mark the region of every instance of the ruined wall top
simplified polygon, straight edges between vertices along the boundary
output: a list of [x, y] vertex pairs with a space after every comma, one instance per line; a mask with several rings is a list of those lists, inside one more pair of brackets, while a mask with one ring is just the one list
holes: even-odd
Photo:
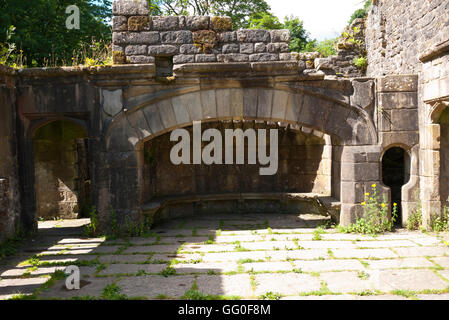
[[146, 0], [118, 0], [113, 3], [113, 54], [115, 63], [152, 63], [159, 57], [172, 57], [174, 64], [213, 62], [248, 62], [271, 61], [290, 61], [297, 60], [297, 55], [289, 53], [290, 30], [241, 30], [233, 31], [231, 18], [225, 17], [191, 16], [150, 16]]

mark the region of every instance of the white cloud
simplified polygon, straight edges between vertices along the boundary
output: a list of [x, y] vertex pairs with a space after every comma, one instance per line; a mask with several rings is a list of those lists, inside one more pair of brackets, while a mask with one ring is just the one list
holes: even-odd
[[267, 0], [274, 14], [282, 20], [285, 16], [292, 15], [297, 16], [304, 21], [304, 28], [310, 33], [310, 37], [322, 40], [336, 37], [341, 33], [349, 20], [352, 13], [356, 10], [363, 7], [364, 0]]

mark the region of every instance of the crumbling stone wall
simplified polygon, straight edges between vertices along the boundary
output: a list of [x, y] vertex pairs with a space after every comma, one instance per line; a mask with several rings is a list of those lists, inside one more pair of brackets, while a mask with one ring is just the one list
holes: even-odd
[[172, 57], [173, 64], [219, 62], [246, 62], [295, 60], [296, 56], [289, 53], [288, 44], [290, 40], [290, 34], [288, 30], [244, 30], [232, 31], [232, 22], [230, 18], [224, 17], [194, 16], [148, 16], [149, 12], [146, 1], [122, 1], [114, 1], [113, 12], [113, 42], [114, 62], [119, 63], [154, 63], [158, 57]]
[[20, 210], [19, 181], [17, 161], [16, 119], [15, 101], [16, 97], [14, 89], [14, 71], [10, 70], [4, 70], [0, 65], [0, 112], [2, 116], [0, 127], [0, 242], [8, 237], [12, 236], [18, 229], [20, 222]]

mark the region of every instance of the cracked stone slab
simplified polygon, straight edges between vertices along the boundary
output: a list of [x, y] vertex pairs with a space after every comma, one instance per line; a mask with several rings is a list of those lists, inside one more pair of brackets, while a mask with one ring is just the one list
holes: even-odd
[[129, 247], [122, 252], [124, 253], [176, 253], [176, 252], [180, 247], [180, 245], [149, 245], [147, 246], [133, 246]]
[[293, 267], [291, 263], [287, 262], [259, 262], [255, 263], [246, 263], [242, 265], [244, 268], [245, 272], [252, 271], [256, 272], [267, 271], [271, 272], [284, 271], [292, 271]]
[[326, 249], [304, 249], [306, 250], [283, 251], [266, 251], [265, 253], [266, 257], [271, 257], [271, 260], [276, 261], [283, 261], [288, 259], [299, 260], [310, 260], [315, 259], [326, 258], [329, 256]]
[[173, 265], [173, 267], [177, 273], [206, 273], [212, 271], [219, 273], [235, 271], [237, 270], [237, 263], [229, 262], [224, 263], [207, 263], [185, 264], [177, 264]]
[[163, 264], [112, 264], [107, 267], [98, 274], [101, 275], [106, 275], [129, 274], [135, 274], [142, 271], [146, 273], [160, 273], [168, 266]]
[[255, 281], [257, 282], [257, 286], [255, 292], [257, 296], [264, 294], [268, 292], [275, 292], [284, 295], [296, 295], [302, 292], [308, 292], [315, 291], [319, 290], [321, 286], [320, 282], [317, 278], [310, 275], [305, 274], [291, 273], [285, 274], [257, 274], [255, 277]]
[[380, 269], [403, 268], [417, 268], [430, 267], [434, 267], [435, 265], [425, 258], [418, 257], [416, 258], [406, 258], [396, 259], [374, 260], [364, 260], [364, 262], [368, 264], [370, 269]]
[[444, 268], [449, 268], [449, 257], [433, 257], [430, 259]]
[[80, 290], [68, 290], [65, 285], [65, 280], [60, 280], [56, 281], [54, 285], [40, 294], [38, 298], [42, 299], [55, 298], [69, 299], [72, 297], [80, 297], [85, 296], [100, 297], [104, 288], [109, 285], [115, 282], [117, 280], [114, 278], [90, 278], [87, 280], [81, 281]]
[[354, 249], [358, 247], [350, 241], [300, 241], [299, 244], [302, 248], [303, 247], [307, 249], [323, 248], [327, 249], [328, 248], [335, 248], [335, 249], [339, 248], [350, 249]]
[[159, 295], [163, 295], [174, 298], [179, 298], [183, 296], [187, 290], [191, 288], [195, 278], [191, 275], [171, 276], [167, 277], [154, 275], [149, 276], [123, 277], [116, 284], [122, 289], [121, 293], [125, 294], [131, 297], [141, 297], [154, 298]]
[[151, 256], [150, 254], [146, 255], [138, 254], [129, 254], [127, 255], [121, 254], [117, 255], [100, 255], [98, 258], [100, 263], [143, 263], [149, 260]]
[[198, 260], [202, 258], [201, 254], [197, 253], [193, 254], [175, 253], [171, 254], [155, 254], [151, 256], [151, 258], [150, 263], [154, 263], [156, 261], [170, 261], [174, 259], [181, 261]]
[[183, 246], [182, 251], [183, 252], [218, 252], [231, 251], [235, 251], [236, 246], [234, 245], [215, 245], [211, 244], [213, 245], [187, 245]]
[[340, 260], [335, 259], [331, 260], [325, 260], [307, 261], [303, 261], [299, 260], [293, 262], [296, 268], [303, 270], [301, 271], [311, 272], [315, 271], [316, 272], [330, 271], [345, 270], [363, 270], [367, 269], [358, 260], [352, 259], [344, 259]]
[[429, 289], [444, 289], [448, 287], [449, 283], [443, 280], [431, 270], [400, 269], [400, 270], [379, 271], [378, 279], [374, 282], [376, 289], [386, 292], [394, 290], [410, 290], [417, 291]]
[[196, 281], [198, 286], [198, 290], [205, 294], [214, 295], [235, 295], [243, 298], [252, 296], [253, 294], [250, 282], [250, 276], [247, 274], [239, 274], [237, 275], [201, 275], [197, 277]]
[[364, 280], [360, 278], [358, 272], [348, 271], [343, 271], [341, 272], [326, 272], [320, 274], [320, 279], [326, 282], [328, 289], [332, 292], [352, 293], [365, 291], [368, 290], [373, 290], [372, 279]]
[[336, 249], [332, 251], [336, 258], [357, 258], [361, 259], [366, 258], [380, 258], [378, 259], [387, 258], [394, 258], [399, 256], [388, 249]]
[[407, 240], [393, 240], [387, 241], [383, 240], [385, 241], [363, 241], [357, 242], [357, 246], [360, 248], [388, 248], [407, 247], [417, 247], [419, 246], [415, 243], [411, 241]]
[[49, 280], [49, 276], [45, 277], [30, 278], [20, 279], [0, 279], [0, 295], [5, 295], [26, 294], [30, 294], [34, 292], [34, 290], [39, 288], [45, 283]]
[[402, 257], [414, 257], [423, 256], [421, 257], [428, 256], [442, 256], [449, 255], [449, 248], [441, 246], [437, 247], [434, 246], [430, 247], [422, 247], [400, 248], [396, 248], [394, 249], [397, 254]]
[[296, 249], [297, 247], [295, 243], [291, 241], [261, 241], [259, 242], [242, 242], [241, 245], [243, 248], [251, 250], [267, 250], [284, 249]]
[[247, 251], [249, 252], [243, 251], [245, 252], [237, 252], [215, 253], [208, 253], [203, 256], [202, 259], [205, 262], [218, 262], [233, 261], [237, 261], [241, 259], [251, 259], [255, 260], [264, 259], [266, 258], [265, 252], [261, 251], [252, 251], [254, 252]]

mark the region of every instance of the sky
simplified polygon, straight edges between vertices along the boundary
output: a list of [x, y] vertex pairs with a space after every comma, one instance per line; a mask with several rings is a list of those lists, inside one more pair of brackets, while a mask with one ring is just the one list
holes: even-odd
[[281, 22], [287, 14], [297, 16], [304, 21], [304, 27], [309, 32], [311, 39], [323, 40], [333, 38], [339, 36], [348, 22], [353, 12], [358, 9], [363, 8], [364, 0], [267, 0], [273, 14], [280, 18]]

